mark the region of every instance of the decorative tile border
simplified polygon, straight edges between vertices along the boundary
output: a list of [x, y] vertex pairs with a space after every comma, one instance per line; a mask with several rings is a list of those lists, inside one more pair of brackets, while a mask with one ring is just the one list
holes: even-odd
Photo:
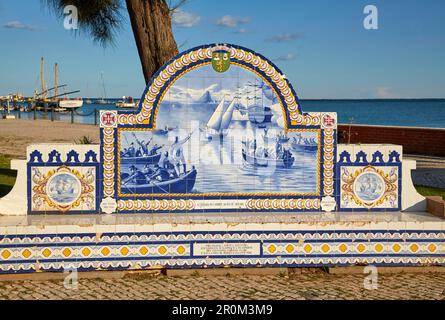
[[3, 236], [0, 240], [0, 273], [52, 271], [61, 271], [68, 268], [77, 268], [81, 270], [104, 270], [137, 269], [153, 267], [179, 268], [188, 267], [255, 266], [317, 266], [365, 264], [390, 265], [445, 264], [445, 232], [439, 231], [346, 231], [319, 232], [307, 230], [309, 231], [196, 232], [180, 233], [138, 233], [68, 234], [50, 235], [28, 234]]

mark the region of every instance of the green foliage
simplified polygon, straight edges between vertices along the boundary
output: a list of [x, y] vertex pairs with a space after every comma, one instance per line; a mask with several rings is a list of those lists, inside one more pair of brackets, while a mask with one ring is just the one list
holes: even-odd
[[0, 153], [0, 168], [2, 169], [6, 169], [4, 168], [9, 169], [10, 167], [10, 158], [4, 155], [1, 155]]
[[64, 18], [64, 8], [69, 5], [74, 5], [78, 10], [78, 29], [89, 33], [93, 40], [104, 46], [108, 44], [112, 44], [116, 34], [119, 30], [124, 19], [122, 13], [123, 6], [121, 0], [60, 0], [41, 0], [43, 4], [56, 14], [60, 18]]
[[89, 145], [94, 143], [93, 139], [88, 136], [83, 136], [75, 142], [76, 144], [83, 145]]
[[10, 158], [6, 156], [2, 155], [0, 155], [0, 197], [2, 197], [8, 194], [12, 188], [15, 182], [17, 174], [15, 170], [11, 170], [10, 167]]
[[445, 189], [434, 188], [421, 186], [416, 186], [416, 188], [419, 193], [420, 194], [424, 196], [441, 196], [444, 200], [445, 198]]

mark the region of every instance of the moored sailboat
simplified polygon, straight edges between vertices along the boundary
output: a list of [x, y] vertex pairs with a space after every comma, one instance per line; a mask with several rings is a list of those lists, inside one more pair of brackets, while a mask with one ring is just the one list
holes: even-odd
[[107, 97], [106, 91], [104, 79], [103, 72], [101, 72], [101, 78], [103, 94], [101, 98], [95, 101], [96, 104], [100, 104], [102, 105], [109, 104], [109, 101], [106, 100], [106, 95]]
[[134, 108], [136, 107], [136, 103], [133, 99], [132, 97], [126, 97], [124, 96], [122, 100], [121, 100], [116, 103], [116, 107], [121, 108]]

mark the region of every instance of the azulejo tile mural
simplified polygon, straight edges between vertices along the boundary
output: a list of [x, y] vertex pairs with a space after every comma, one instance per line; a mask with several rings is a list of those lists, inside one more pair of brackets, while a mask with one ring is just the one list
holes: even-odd
[[31, 211], [59, 211], [64, 212], [77, 209], [81, 211], [92, 211], [96, 210], [95, 203], [96, 196], [95, 191], [95, 184], [96, 180], [95, 171], [96, 167], [82, 167], [78, 170], [64, 166], [53, 169], [45, 167], [33, 167], [32, 174], [31, 195], [32, 193]]
[[98, 209], [99, 193], [99, 164], [98, 160], [100, 152], [99, 146], [75, 146], [77, 145], [58, 146], [55, 150], [53, 146], [45, 145], [40, 145], [38, 149], [28, 148], [28, 207], [29, 213], [96, 213]]
[[287, 210], [319, 210], [322, 197], [334, 195], [334, 164], [336, 121], [336, 113], [302, 113], [294, 90], [283, 74], [268, 60], [255, 52], [236, 46], [209, 45], [192, 49], [176, 57], [156, 74], [146, 90], [136, 113], [125, 111], [113, 112], [105, 111], [101, 114], [104, 196], [116, 200], [119, 212], [150, 212], [154, 210], [192, 211]]
[[397, 211], [401, 211], [401, 202], [402, 182], [401, 178], [402, 162], [402, 149], [398, 146], [367, 146], [365, 145], [352, 147], [344, 146], [339, 147], [337, 170], [339, 179], [337, 185], [339, 192], [339, 201], [341, 210], [374, 210]]

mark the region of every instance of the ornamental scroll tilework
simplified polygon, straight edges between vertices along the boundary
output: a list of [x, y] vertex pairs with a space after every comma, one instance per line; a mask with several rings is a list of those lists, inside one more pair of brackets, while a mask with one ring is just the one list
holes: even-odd
[[248, 49], [232, 45], [206, 45], [189, 50], [174, 58], [156, 73], [144, 93], [137, 111], [101, 111], [101, 154], [103, 173], [103, 197], [107, 203], [116, 203], [117, 211], [121, 213], [179, 212], [294, 211], [320, 211], [323, 198], [335, 199], [334, 184], [337, 118], [335, 113], [303, 113], [293, 88], [282, 72], [264, 57]]
[[99, 173], [99, 164], [98, 160], [100, 151], [99, 146], [72, 146], [68, 145], [62, 146], [36, 145], [28, 148], [28, 161], [27, 165], [29, 181], [28, 182], [28, 212], [32, 214], [53, 213], [96, 213], [98, 209], [99, 193], [100, 186], [98, 181]]
[[151, 267], [179, 268], [229, 266], [256, 266], [260, 265], [279, 266], [319, 266], [364, 264], [383, 265], [410, 265], [443, 264], [445, 260], [444, 232], [439, 230], [405, 230], [401, 232], [392, 230], [378, 231], [340, 231], [320, 232], [308, 229], [303, 232], [296, 231], [276, 232], [259, 231], [239, 232], [186, 232], [182, 234], [153, 232], [111, 233], [103, 234], [99, 237], [95, 232], [60, 236], [52, 234], [24, 234], [12, 235], [0, 239], [0, 273], [47, 271], [62, 271], [73, 267], [80, 271], [133, 269], [138, 270]]
[[402, 151], [400, 146], [357, 146], [350, 148], [347, 146], [343, 146], [338, 150], [337, 171], [339, 179], [337, 183], [340, 191], [338, 202], [342, 211], [399, 211], [401, 208], [401, 194], [402, 190], [401, 175]]

